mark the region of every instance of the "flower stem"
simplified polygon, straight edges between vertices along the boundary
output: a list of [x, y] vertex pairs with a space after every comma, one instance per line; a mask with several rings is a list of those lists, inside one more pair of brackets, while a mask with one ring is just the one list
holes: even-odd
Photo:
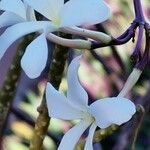
[[[43, 146], [43, 141], [47, 133], [48, 128], [50, 120], [48, 113], [47, 107], [46, 105], [46, 101], [44, 97], [42, 101], [42, 102], [39, 108], [38, 107], [39, 115], [35, 124], [35, 127], [33, 137], [30, 146], [30, 150], [42, 150]], [[59, 85], [60, 85], [64, 70], [66, 61], [68, 57], [68, 48], [57, 45], [56, 44], [54, 51], [52, 62], [50, 66], [50, 68], [48, 80], [57, 90], [59, 89]]]
[[137, 40], [136, 45], [131, 56], [132, 61], [136, 63], [140, 61], [142, 56], [142, 51], [141, 53], [142, 46], [142, 42], [144, 30], [144, 25], [140, 25], [139, 27], [139, 31]]
[[[19, 77], [20, 77], [21, 72], [20, 61], [24, 52], [25, 49], [30, 42], [31, 42], [32, 38], [31, 36], [28, 36], [24, 38], [24, 39], [20, 44], [17, 49], [17, 52], [15, 57], [10, 67], [10, 69], [6, 77], [6, 81], [5, 79], [4, 84], [0, 92], [0, 138], [2, 138], [5, 127], [5, 123], [6, 124], [10, 109], [13, 99], [16, 89]], [[2, 141], [1, 139], [0, 141]]]
[[140, 22], [145, 22], [145, 19], [143, 13], [141, 2], [141, 0], [134, 0], [134, 4], [135, 14], [136, 19], [142, 21]]
[[150, 26], [147, 22], [145, 25], [145, 31], [146, 37], [145, 35], [146, 39], [145, 50], [142, 58], [140, 62], [139, 60], [139, 62], [136, 66], [136, 68], [137, 68], [143, 71], [145, 67], [149, 60], [150, 56]]
[[47, 39], [52, 42], [57, 44], [60, 45], [72, 48], [85, 49], [90, 49], [91, 47], [91, 42], [86, 40], [80, 39], [69, 39], [60, 37], [51, 33], [50, 32], [47, 36]]

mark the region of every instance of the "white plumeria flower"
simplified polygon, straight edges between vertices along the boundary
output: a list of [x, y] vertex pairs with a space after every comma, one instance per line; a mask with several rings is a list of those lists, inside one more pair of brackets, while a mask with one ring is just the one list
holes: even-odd
[[88, 96], [86, 92], [81, 85], [78, 79], [77, 75], [78, 71], [79, 63], [81, 56], [74, 59], [69, 66], [68, 71], [67, 79], [68, 81], [68, 87], [67, 98], [56, 90], [54, 88], [50, 83], [47, 84], [46, 93], [46, 97], [49, 115], [51, 117], [57, 118], [58, 119], [69, 120], [80, 119], [80, 122], [68, 131], [64, 136], [58, 148], [58, 150], [73, 150], [84, 131], [89, 127], [90, 127], [84, 150], [93, 150], [92, 142], [93, 136], [97, 126], [103, 129], [108, 127], [113, 124], [120, 125], [130, 120], [133, 115], [136, 111], [136, 107], [135, 107], [134, 103], [127, 99], [122, 97], [114, 97], [110, 98], [110, 97], [98, 100], [90, 105], [88, 105]]
[[4, 12], [0, 17], [0, 27], [9, 26], [11, 25], [11, 27], [8, 27], [5, 31], [0, 37], [0, 59], [1, 59], [5, 52], [12, 43], [23, 36], [37, 31], [42, 31], [42, 34], [33, 41], [26, 49], [26, 51], [21, 61], [21, 65], [26, 74], [31, 78], [35, 78], [39, 76], [43, 70], [46, 64], [48, 55], [47, 41], [46, 40], [45, 35], [48, 30], [53, 31], [53, 30], [49, 22], [45, 21], [36, 21], [34, 13], [34, 10], [26, 4], [26, 2], [23, 3], [21, 0], [4, 0], [0, 1], [0, 9], [4, 11]]
[[[11, 18], [10, 24], [7, 20], [7, 25], [12, 25], [14, 23], [18, 22], [18, 23], [6, 29], [6, 30], [0, 37], [0, 59], [1, 59], [8, 47], [15, 41], [25, 35], [35, 32], [41, 33], [41, 35], [34, 40], [27, 48], [25, 53], [21, 61], [21, 65], [26, 74], [31, 78], [35, 78], [39, 76], [45, 67], [47, 60], [48, 54], [48, 50], [46, 38], [50, 32], [57, 31], [61, 28], [65, 27], [76, 26], [84, 24], [94, 24], [99, 23], [107, 19], [110, 15], [110, 11], [106, 4], [101, 0], [85, 0], [87, 1], [79, 0], [71, 0], [64, 4], [64, 0], [23, 0], [25, 2], [48, 19], [48, 21], [36, 21], [32, 18], [31, 20], [27, 20], [26, 10], [22, 0], [3, 0], [0, 4], [1, 9], [5, 11], [7, 17], [5, 18], [8, 20]], [[89, 44], [91, 43], [83, 42], [89, 46], [90, 48]]]
[[106, 4], [105, 4], [103, 0], [85, 0], [87, 1], [79, 0], [69, 0], [68, 2], [64, 3], [64, 0], [26, 0], [27, 3], [33, 8], [48, 19], [49, 19], [52, 24], [58, 29], [64, 27], [75, 26], [79, 26], [85, 24], [91, 25], [99, 23], [104, 21], [109, 18], [110, 14], [110, 11]]
[[[74, 34], [94, 39], [95, 40], [103, 42], [110, 42], [111, 38], [111, 37], [103, 33], [89, 30], [80, 28], [76, 26], [81, 26], [85, 24], [90, 25], [100, 23], [106, 20], [110, 17], [110, 10], [104, 0], [88, 0], [84, 1], [80, 0], [68, 0], [65, 4], [64, 0], [26, 0], [27, 3], [33, 8], [48, 19], [52, 25], [56, 28], [57, 31], [59, 31], [67, 33]], [[47, 38], [51, 41], [56, 41], [52, 39], [55, 37], [54, 36], [50, 34]]]

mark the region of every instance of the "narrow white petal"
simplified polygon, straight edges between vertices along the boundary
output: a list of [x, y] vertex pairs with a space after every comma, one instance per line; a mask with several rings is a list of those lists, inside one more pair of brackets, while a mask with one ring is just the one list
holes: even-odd
[[83, 116], [82, 112], [71, 105], [71, 104], [67, 98], [58, 91], [49, 83], [47, 84], [46, 93], [46, 97], [47, 105], [50, 118], [51, 117], [59, 119], [67, 120], [71, 120], [76, 119], [83, 118]]
[[4, 33], [0, 36], [0, 59], [1, 59], [8, 47], [14, 42], [18, 39], [25, 35], [29, 34], [30, 33], [42, 30], [44, 30], [48, 29], [52, 31], [54, 30], [53, 26], [51, 26], [50, 22], [46, 21], [35, 21], [37, 22], [32, 21], [34, 22], [29, 22], [19, 23], [10, 27], [6, 29]]
[[20, 0], [1, 0], [0, 3], [0, 10], [2, 10], [6, 11], [11, 12], [25, 19], [26, 21], [26, 14], [25, 7], [22, 1]]
[[68, 68], [68, 72], [67, 76], [68, 86], [67, 98], [72, 102], [79, 108], [83, 110], [86, 110], [86, 108], [88, 104], [88, 97], [87, 93], [81, 85], [78, 78], [78, 70], [80, 63], [81, 56], [79, 56], [72, 60], [72, 61]]
[[30, 21], [36, 21], [36, 18], [34, 10], [29, 6], [28, 6], [26, 10], [27, 14], [27, 20]]
[[20, 17], [13, 13], [9, 12], [5, 12], [1, 15], [0, 16], [0, 28], [5, 27], [16, 24], [17, 23], [24, 22], [24, 19]]
[[58, 15], [60, 11], [60, 10], [62, 7], [64, 3], [64, 0], [31, 0], [33, 1], [29, 0], [26, 0], [27, 3], [33, 8], [41, 14], [43, 15], [50, 20], [55, 20], [57, 18], [58, 20]]
[[101, 128], [106, 128], [113, 124], [120, 125], [130, 120], [133, 115], [134, 115], [136, 111], [136, 107], [135, 107], [134, 103], [129, 100], [125, 98], [119, 97], [114, 97], [112, 98], [105, 98], [97, 101], [90, 105], [89, 110], [92, 116], [94, 116], [96, 120], [96, 124]]
[[95, 121], [91, 126], [89, 130], [89, 133], [87, 138], [86, 141], [85, 145], [84, 150], [93, 150], [93, 138], [97, 125], [96, 126]]
[[100, 23], [104, 21], [109, 18], [110, 14], [110, 11], [108, 7], [103, 1], [104, 0], [85, 0], [87, 1], [81, 0], [69, 0], [64, 6], [61, 12], [61, 20], [62, 18], [61, 26], [63, 26], [63, 27], [76, 25], [77, 26], [85, 24], [95, 24]]
[[33, 79], [38, 77], [44, 69], [46, 65], [48, 54], [48, 48], [46, 38], [44, 33], [42, 34], [29, 44], [27, 48], [26, 49], [25, 53], [22, 58], [21, 61], [21, 65], [26, 74], [30, 77], [29, 78]]
[[26, 17], [27, 21], [36, 21], [36, 17], [35, 14], [34, 9], [29, 6], [26, 2], [25, 0], [23, 1], [25, 6], [26, 12]]
[[92, 122], [87, 122], [83, 120], [81, 122], [69, 130], [64, 136], [58, 148], [58, 150], [74, 150], [75, 147], [80, 138], [83, 133], [88, 127], [91, 123]]

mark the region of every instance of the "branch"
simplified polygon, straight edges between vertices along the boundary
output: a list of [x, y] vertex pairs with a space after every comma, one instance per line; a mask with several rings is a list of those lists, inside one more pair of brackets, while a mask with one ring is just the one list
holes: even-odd
[[[13, 99], [16, 89], [19, 77], [20, 77], [21, 71], [20, 61], [24, 53], [25, 49], [30, 42], [32, 41], [32, 37], [30, 36], [28, 36], [24, 38], [24, 39], [20, 44], [17, 49], [16, 55], [10, 67], [10, 69], [6, 77], [6, 79], [4, 83], [3, 87], [0, 92], [0, 138], [2, 139], [2, 138], [6, 123], [9, 113], [10, 109]], [[1, 142], [2, 140], [0, 140]]]
[[[43, 98], [42, 102], [39, 108], [38, 107], [39, 115], [35, 124], [35, 127], [34, 132], [30, 146], [30, 150], [42, 150], [43, 145], [43, 141], [47, 133], [48, 128], [50, 119], [49, 117], [45, 98]], [[68, 48], [63, 47], [61, 46], [57, 46], [56, 44], [54, 51], [52, 62], [50, 68], [48, 81], [58, 90], [60, 85], [64, 70], [65, 66], [65, 63], [68, 57]]]
[[[25, 112], [23, 111], [19, 108], [15, 107], [11, 107], [11, 112], [19, 119], [27, 123], [31, 126], [34, 127], [35, 123], [33, 119], [32, 117], [31, 119], [31, 116]], [[52, 134], [50, 133], [52, 132], [48, 132], [47, 134], [51, 139], [52, 137], [52, 140], [56, 143], [60, 140], [57, 138], [58, 137]]]

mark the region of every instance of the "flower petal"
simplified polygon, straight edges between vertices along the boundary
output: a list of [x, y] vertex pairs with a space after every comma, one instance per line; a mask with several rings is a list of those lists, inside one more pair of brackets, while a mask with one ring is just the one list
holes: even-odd
[[26, 2], [25, 0], [23, 1], [25, 6], [26, 12], [26, 20], [29, 21], [36, 21], [36, 17], [35, 14], [34, 9], [29, 6]]
[[33, 41], [31, 43], [26, 49], [26, 51], [21, 60], [21, 65], [26, 74], [30, 77], [29, 78], [33, 79], [38, 77], [44, 69], [46, 65], [48, 54], [48, 48], [46, 39], [45, 34], [42, 34]]
[[67, 98], [58, 91], [49, 83], [47, 84], [46, 93], [46, 97], [47, 105], [50, 118], [51, 117], [59, 119], [67, 120], [71, 120], [76, 119], [83, 118], [83, 116], [82, 112], [71, 105], [71, 104]]
[[41, 14], [43, 15], [50, 20], [56, 20], [54, 19], [58, 18], [58, 13], [59, 15], [60, 10], [62, 7], [64, 3], [64, 0], [31, 0], [33, 1], [29, 0], [26, 0], [27, 3], [33, 8]]
[[51, 16], [52, 20], [56, 21], [60, 19], [60, 14], [61, 10], [64, 5], [64, 0], [49, 0], [50, 6], [52, 7], [48, 8], [51, 10]]
[[11, 12], [21, 17], [26, 20], [26, 13], [24, 3], [20, 0], [1, 0], [0, 3], [0, 10], [2, 10], [6, 11]]
[[120, 125], [130, 120], [133, 115], [134, 115], [136, 111], [136, 107], [135, 107], [134, 103], [129, 100], [125, 98], [119, 97], [114, 97], [112, 98], [105, 98], [97, 101], [90, 105], [89, 108], [90, 113], [94, 116], [96, 120], [96, 124], [101, 128], [106, 128], [113, 124]]
[[87, 93], [81, 85], [78, 79], [78, 70], [80, 63], [81, 56], [79, 56], [72, 60], [72, 61], [68, 68], [68, 72], [67, 76], [68, 86], [67, 98], [72, 102], [79, 108], [83, 110], [86, 110], [86, 108], [88, 104], [88, 97]]
[[0, 36], [0, 59], [1, 59], [8, 47], [14, 42], [18, 39], [25, 35], [29, 34], [30, 33], [42, 30], [44, 30], [48, 29], [52, 31], [54, 30], [53, 25], [52, 27], [49, 21], [32, 21], [34, 22], [29, 22], [19, 23], [10, 27], [6, 29], [4, 33]]
[[87, 122], [83, 120], [78, 124], [76, 125], [67, 132], [64, 136], [58, 148], [58, 150], [73, 150], [75, 147], [81, 136], [86, 129], [90, 126], [91, 122]]
[[16, 24], [17, 23], [24, 22], [24, 19], [20, 17], [13, 13], [9, 12], [5, 12], [1, 15], [0, 16], [0, 28], [5, 27]]
[[93, 139], [94, 133], [96, 129], [97, 125], [96, 126], [95, 121], [91, 126], [89, 130], [89, 133], [87, 138], [86, 141], [85, 145], [84, 150], [93, 150]]
[[90, 25], [99, 23], [104, 21], [109, 18], [110, 14], [110, 11], [106, 4], [102, 1], [104, 0], [85, 0], [87, 1], [79, 0], [69, 0], [64, 6], [61, 12], [61, 20], [62, 18], [61, 26], [63, 27], [72, 26], [74, 25], [79, 26], [85, 24], [86, 24]]

